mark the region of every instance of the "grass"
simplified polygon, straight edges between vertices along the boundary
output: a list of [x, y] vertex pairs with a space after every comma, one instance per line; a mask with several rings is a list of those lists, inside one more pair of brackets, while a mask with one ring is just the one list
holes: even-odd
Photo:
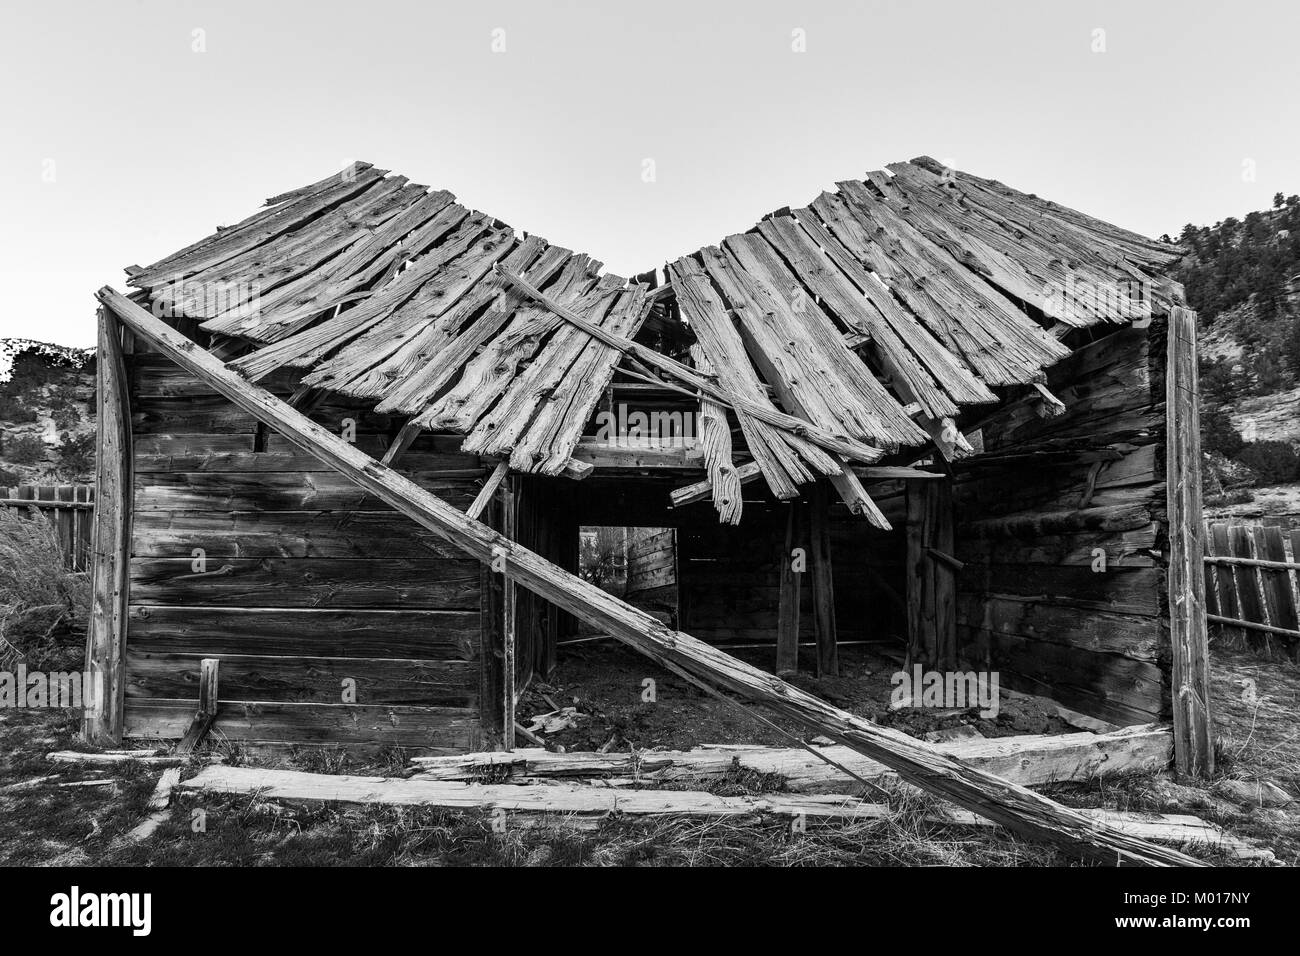
[[[783, 820], [608, 819], [589, 829], [542, 825], [512, 817], [502, 831], [489, 814], [418, 808], [290, 807], [256, 797], [181, 796], [164, 824], [143, 843], [123, 839], [144, 818], [159, 772], [134, 762], [103, 772], [46, 761], [50, 750], [79, 749], [77, 715], [66, 711], [0, 710], [0, 865], [312, 865], [691, 866], [1060, 865], [1071, 862], [1049, 848], [1024, 842], [1002, 829], [943, 826], [928, 819], [940, 804], [912, 788], [888, 788], [889, 817], [868, 822], [816, 824], [800, 832]], [[571, 749], [593, 749], [612, 739], [620, 745], [689, 747], [698, 743], [752, 741], [788, 746], [784, 737], [658, 672], [659, 703], [647, 706], [638, 696], [647, 664], [619, 665], [616, 651], [594, 648], [560, 673], [566, 687], [549, 689], [565, 703], [580, 697], [584, 718], [564, 736]], [[1300, 796], [1300, 668], [1286, 661], [1263, 661], [1247, 651], [1216, 647], [1212, 663], [1214, 708], [1219, 745], [1218, 779], [1270, 780]], [[85, 615], [86, 578], [66, 572], [47, 523], [0, 508], [0, 633], [31, 667], [61, 668], [81, 659], [81, 639], [72, 624]], [[1190, 787], [1160, 773], [1050, 787], [1050, 796], [1071, 806], [1192, 813], [1272, 848], [1282, 863], [1300, 865], [1300, 809], [1244, 808], [1215, 794], [1210, 786]], [[397, 747], [368, 756], [338, 748], [304, 748], [268, 757], [218, 735], [205, 749], [234, 765], [286, 766], [312, 772], [398, 776], [407, 772], [408, 754]], [[920, 724], [880, 708], [890, 666], [849, 659], [852, 674], [841, 681], [808, 686], [855, 711], [917, 734], [942, 726], [933, 715]], [[738, 770], [724, 777], [673, 781], [662, 786], [731, 796], [779, 791], [784, 781], [771, 775]], [[1047, 716], [1014, 708], [979, 727], [987, 736], [1049, 730]], [[104, 781], [104, 786], [66, 787], [81, 781]]]
[[[858, 823], [810, 824], [800, 833], [784, 820], [607, 819], [586, 830], [511, 817], [501, 833], [489, 814], [418, 808], [286, 806], [256, 796], [185, 795], [174, 802], [170, 818], [145, 843], [127, 844], [121, 838], [142, 819], [159, 772], [133, 763], [104, 774], [45, 761], [47, 751], [76, 748], [74, 715], [65, 712], [11, 711], [0, 714], [0, 865], [67, 864], [213, 866], [381, 865], [386, 866], [883, 866], [1059, 866], [1073, 862], [1052, 849], [1022, 841], [1004, 830], [940, 825], [927, 818], [942, 804], [931, 796], [901, 785], [887, 788], [891, 816]], [[1214, 661], [1221, 764], [1217, 778], [1270, 779], [1296, 793], [1295, 695], [1300, 692], [1300, 668], [1241, 655]], [[1212, 784], [1186, 787], [1164, 772], [1049, 787], [1048, 795], [1070, 806], [1194, 814], [1274, 849], [1280, 863], [1300, 865], [1300, 811], [1241, 807], [1213, 793]], [[277, 758], [249, 752], [220, 738], [207, 748], [234, 764], [290, 767], [320, 773], [397, 775], [406, 769], [406, 754], [394, 749], [369, 757], [335, 748], [304, 748]], [[664, 788], [708, 791], [729, 796], [777, 791], [780, 778], [739, 770], [723, 777], [673, 781]], [[57, 784], [84, 779], [113, 780], [112, 787], [64, 788]], [[1240, 695], [1242, 679], [1254, 679], [1257, 694], [1249, 705]], [[1212, 862], [1229, 862], [1206, 850], [1187, 850]]]
[[9, 668], [23, 660], [29, 669], [59, 671], [80, 667], [84, 657], [84, 635], [79, 631], [89, 608], [88, 574], [68, 571], [52, 524], [44, 519], [37, 510], [0, 507], [0, 667]]

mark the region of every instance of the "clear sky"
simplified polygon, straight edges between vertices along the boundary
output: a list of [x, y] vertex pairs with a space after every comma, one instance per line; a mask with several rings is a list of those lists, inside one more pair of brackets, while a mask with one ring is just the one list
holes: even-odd
[[804, 204], [835, 181], [924, 153], [1153, 236], [1267, 207], [1275, 192], [1300, 193], [1300, 2], [1227, 2], [957, 2], [949, 0], [658, 2], [241, 2], [237, 0], [0, 0], [0, 334], [85, 346], [94, 342], [92, 291], [106, 283], [125, 289], [122, 266], [152, 261], [254, 211], [265, 197], [319, 179], [357, 158], [454, 192], [466, 204], [595, 257], [623, 275], [645, 270], [748, 226], [775, 207]]

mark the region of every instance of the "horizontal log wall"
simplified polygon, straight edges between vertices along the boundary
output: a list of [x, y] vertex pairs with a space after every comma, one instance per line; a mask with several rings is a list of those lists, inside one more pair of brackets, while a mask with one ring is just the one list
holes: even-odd
[[[387, 744], [451, 752], [480, 746], [482, 572], [478, 565], [276, 435], [260, 432], [255, 420], [159, 355], [129, 355], [135, 479], [128, 620], [125, 732], [130, 737], [171, 737], [183, 734], [194, 712], [201, 658], [221, 659], [219, 732], [256, 744]], [[398, 462], [410, 477], [462, 509], [473, 500], [487, 471], [476, 456], [463, 454], [453, 436], [422, 436]], [[351, 422], [357, 445], [379, 456], [401, 423], [333, 399], [313, 406], [310, 417], [339, 433]], [[292, 393], [296, 376], [278, 373], [265, 384], [282, 397]]]
[[1124, 725], [1158, 719], [1168, 714], [1169, 663], [1166, 594], [1163, 376], [1163, 323], [1159, 320], [1149, 329], [1124, 329], [1083, 347], [1049, 372], [1048, 388], [1066, 404], [1064, 415], [1043, 418], [1034, 392], [1006, 406], [980, 424], [984, 453], [959, 466], [954, 491], [958, 517], [956, 556], [966, 565], [958, 575], [958, 638], [965, 663], [999, 671], [1003, 686], [1049, 696], [1072, 708]]
[[676, 557], [675, 530], [668, 528], [660, 529], [634, 528], [630, 536], [628, 551], [628, 572], [627, 594], [631, 595], [676, 586]]

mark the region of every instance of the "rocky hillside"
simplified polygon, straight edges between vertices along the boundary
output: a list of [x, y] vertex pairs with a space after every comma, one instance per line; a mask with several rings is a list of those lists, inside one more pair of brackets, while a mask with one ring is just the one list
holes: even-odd
[[1300, 513], [1300, 197], [1277, 195], [1272, 210], [1250, 213], [1242, 221], [1231, 217], [1211, 227], [1186, 226], [1178, 239], [1190, 250], [1177, 275], [1200, 319], [1203, 445], [1208, 457], [1205, 479], [1208, 508]]
[[94, 414], [94, 350], [69, 348], [25, 339], [0, 339], [0, 487], [31, 483], [93, 482], [95, 437]]

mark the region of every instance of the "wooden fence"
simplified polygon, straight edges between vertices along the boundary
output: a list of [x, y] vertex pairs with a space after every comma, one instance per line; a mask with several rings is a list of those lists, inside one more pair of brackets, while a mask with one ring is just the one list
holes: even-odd
[[1205, 543], [1206, 604], [1208, 620], [1226, 637], [1242, 639], [1258, 648], [1278, 646], [1294, 658], [1300, 659], [1300, 590], [1297, 586], [1300, 573], [1300, 527], [1286, 533], [1279, 527], [1217, 522], [1207, 524]]
[[0, 506], [25, 508], [36, 507], [54, 527], [64, 555], [66, 566], [73, 571], [88, 571], [90, 567], [91, 530], [93, 523], [94, 485], [67, 485], [33, 485], [14, 487], [0, 487]]

